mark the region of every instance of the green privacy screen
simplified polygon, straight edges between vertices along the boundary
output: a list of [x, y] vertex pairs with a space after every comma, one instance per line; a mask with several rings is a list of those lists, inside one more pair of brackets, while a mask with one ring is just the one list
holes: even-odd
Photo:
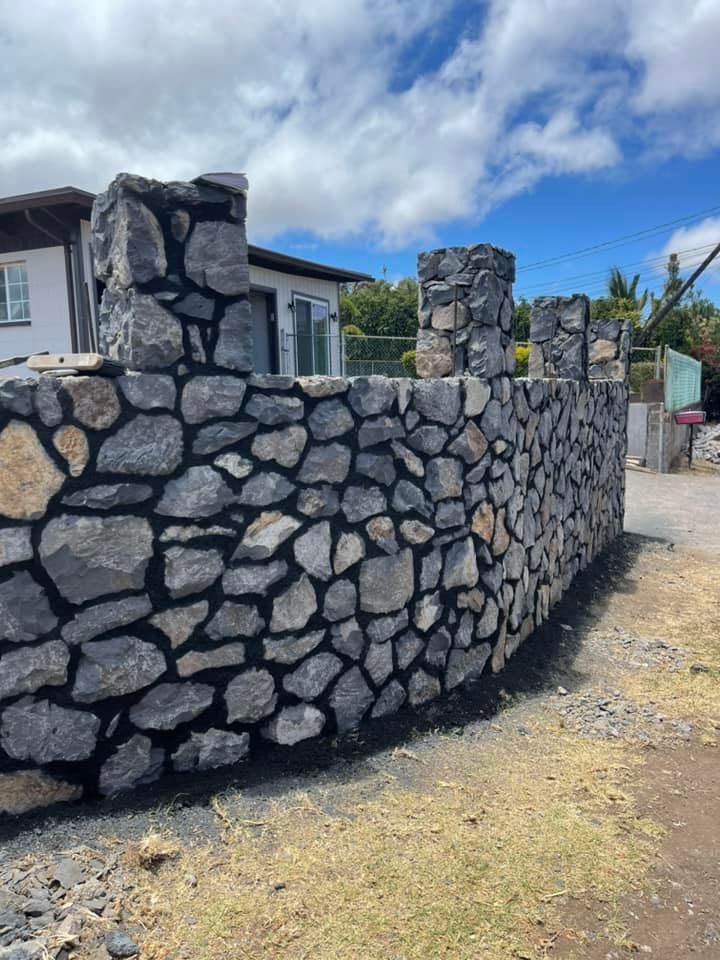
[[667, 411], [672, 412], [700, 403], [701, 397], [701, 363], [688, 356], [667, 348], [665, 355], [665, 407]]

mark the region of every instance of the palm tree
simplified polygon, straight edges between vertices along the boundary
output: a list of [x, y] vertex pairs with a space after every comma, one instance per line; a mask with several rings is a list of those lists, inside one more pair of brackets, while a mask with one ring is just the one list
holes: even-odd
[[640, 274], [635, 274], [631, 282], [628, 282], [628, 279], [618, 267], [612, 267], [608, 281], [608, 292], [610, 297], [614, 299], [630, 301], [640, 314], [645, 306], [648, 299], [648, 291], [646, 290], [638, 297], [637, 290], [640, 278]]

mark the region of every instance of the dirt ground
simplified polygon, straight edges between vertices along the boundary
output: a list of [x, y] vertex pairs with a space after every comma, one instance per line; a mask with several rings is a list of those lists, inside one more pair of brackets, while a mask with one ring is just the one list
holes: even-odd
[[645, 954], [663, 960], [720, 957], [720, 586], [720, 474], [702, 472], [665, 477], [629, 471], [626, 535], [585, 572], [545, 625], [519, 651], [505, 670], [423, 710], [369, 725], [357, 737], [336, 743], [321, 741], [215, 777], [162, 783], [134, 797], [0, 826], [0, 871], [82, 855], [113, 862], [104, 880], [114, 891], [112, 911], [84, 923], [60, 958], [108, 959], [102, 935], [119, 922], [148, 960], [310, 960], [540, 960], [612, 960]]

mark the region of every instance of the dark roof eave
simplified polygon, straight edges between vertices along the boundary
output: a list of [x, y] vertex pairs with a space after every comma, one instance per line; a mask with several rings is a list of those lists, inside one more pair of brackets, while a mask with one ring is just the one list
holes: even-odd
[[65, 205], [76, 205], [90, 212], [95, 198], [95, 194], [70, 186], [60, 188], [0, 198], [0, 215], [34, 209]]
[[351, 282], [374, 281], [374, 276], [364, 273], [317, 263], [249, 244], [248, 249], [249, 261], [251, 265], [262, 267], [300, 276], [307, 276], [337, 282]]

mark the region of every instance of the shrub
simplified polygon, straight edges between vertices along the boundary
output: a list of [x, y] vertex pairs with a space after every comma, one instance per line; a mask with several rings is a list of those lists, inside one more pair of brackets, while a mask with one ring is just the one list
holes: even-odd
[[343, 326], [341, 332], [348, 336], [364, 337], [365, 335], [363, 331], [355, 324], [350, 323]]
[[530, 348], [527, 346], [515, 346], [515, 377], [526, 377], [528, 373], [528, 365], [530, 352]]
[[643, 385], [649, 381], [655, 379], [656, 366], [654, 361], [642, 361], [631, 364], [630, 370], [630, 389], [632, 393], [640, 393]]
[[410, 378], [417, 379], [416, 356], [416, 350], [409, 350], [402, 353], [401, 357], [401, 361], [405, 370]]

